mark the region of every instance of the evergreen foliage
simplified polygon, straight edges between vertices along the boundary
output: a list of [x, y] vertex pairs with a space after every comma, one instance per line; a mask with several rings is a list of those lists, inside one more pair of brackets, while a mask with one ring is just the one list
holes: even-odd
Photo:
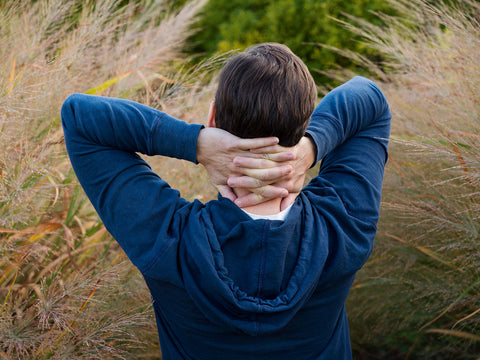
[[374, 12], [394, 13], [389, 3], [381, 0], [330, 0], [326, 1], [312, 0], [210, 0], [204, 9], [201, 18], [197, 24], [199, 31], [190, 39], [194, 53], [202, 53], [209, 57], [218, 52], [224, 52], [232, 50], [241, 50], [250, 45], [257, 43], [271, 41], [283, 43], [289, 47], [306, 62], [310, 69], [316, 76], [316, 80], [323, 79], [318, 75], [325, 70], [335, 68], [354, 68], [353, 62], [346, 58], [320, 45], [321, 44], [349, 50], [374, 58], [378, 58], [379, 54], [367, 47], [342, 26], [336, 19], [346, 19], [345, 14], [361, 18], [377, 25], [381, 25], [381, 20]]

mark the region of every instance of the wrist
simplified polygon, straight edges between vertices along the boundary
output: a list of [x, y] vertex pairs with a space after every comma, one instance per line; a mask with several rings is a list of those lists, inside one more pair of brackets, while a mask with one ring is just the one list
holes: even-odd
[[198, 134], [196, 149], [196, 159], [197, 163], [204, 165], [205, 159], [205, 154], [207, 139], [206, 128], [201, 128]]
[[317, 150], [316, 145], [313, 139], [310, 134], [306, 133], [304, 137], [300, 140], [300, 148], [305, 159], [305, 163], [306, 161], [309, 165], [309, 168], [315, 166], [316, 162], [316, 158]]

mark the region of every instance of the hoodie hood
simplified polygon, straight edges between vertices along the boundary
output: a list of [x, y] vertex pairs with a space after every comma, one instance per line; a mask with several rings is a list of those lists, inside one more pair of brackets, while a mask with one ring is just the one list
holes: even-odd
[[188, 222], [192, 221], [199, 222], [198, 226], [187, 226], [186, 229], [207, 229], [204, 233], [199, 231], [184, 234], [179, 255], [185, 288], [189, 295], [206, 317], [215, 324], [251, 335], [260, 335], [273, 332], [285, 326], [312, 295], [316, 288], [328, 255], [327, 230], [323, 222], [314, 221], [315, 216], [304, 194], [300, 194], [284, 221], [272, 220], [253, 220], [228, 199], [220, 197], [218, 201], [209, 202], [195, 219], [189, 218]]

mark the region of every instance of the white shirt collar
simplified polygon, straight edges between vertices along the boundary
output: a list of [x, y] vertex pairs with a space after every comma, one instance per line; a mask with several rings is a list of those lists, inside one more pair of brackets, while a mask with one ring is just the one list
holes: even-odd
[[259, 219], [272, 220], [284, 220], [288, 214], [293, 204], [291, 204], [291, 205], [282, 211], [276, 214], [268, 215], [262, 215], [252, 214], [242, 209], [245, 213], [255, 220]]

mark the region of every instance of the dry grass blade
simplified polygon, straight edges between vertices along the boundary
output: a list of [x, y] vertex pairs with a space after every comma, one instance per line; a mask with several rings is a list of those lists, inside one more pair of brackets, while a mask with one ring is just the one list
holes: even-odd
[[453, 330], [443, 329], [430, 329], [425, 331], [427, 333], [432, 333], [445, 335], [452, 336], [465, 339], [477, 341], [477, 342], [480, 341], [480, 336], [466, 332]]
[[452, 327], [452, 328], [456, 327], [461, 323], [471, 318], [480, 313], [480, 308], [478, 309], [464, 317], [457, 321]]
[[[88, 91], [93, 94], [120, 97], [145, 102], [152, 98], [154, 103], [177, 108], [189, 118], [198, 118], [198, 109], [183, 99], [194, 101], [210, 89], [192, 80], [195, 74], [180, 70], [183, 62], [181, 52], [184, 41], [191, 31], [189, 27], [205, 0], [191, 1], [176, 12], [169, 11], [167, 1], [149, 1], [123, 2], [108, 0], [102, 2], [5, 0], [0, 8], [0, 147], [0, 217], [0, 357], [9, 359], [42, 357], [86, 359], [117, 358], [135, 358], [145, 352], [146, 345], [158, 353], [158, 341], [149, 305], [148, 293], [137, 272], [121, 261], [125, 256], [109, 235], [76, 182], [63, 145], [60, 114], [61, 104], [70, 93]], [[142, 79], [131, 75], [142, 72]], [[183, 187], [196, 192], [195, 187]]]
[[385, 235], [398, 241], [402, 243], [412, 247], [418, 250], [422, 253], [434, 260], [454, 269], [463, 272], [463, 270], [454, 265], [450, 262], [443, 259], [436, 253], [433, 251], [426, 248], [425, 247], [414, 244], [397, 236], [390, 234], [386, 233]]
[[9, 288], [6, 296], [1, 308], [0, 309], [0, 315], [2, 314], [4, 310], [10, 296], [16, 280], [18, 275], [18, 268], [15, 274], [14, 278]]
[[71, 322], [68, 327], [65, 328], [61, 333], [58, 338], [56, 338], [54, 342], [50, 344], [50, 345], [46, 350], [46, 351], [42, 348], [38, 349], [35, 355], [39, 355], [43, 352], [45, 352], [47, 357], [51, 356], [53, 347], [60, 342], [67, 332], [71, 330], [76, 321], [86, 307], [93, 297], [98, 288], [100, 284], [101, 280], [97, 280], [95, 286], [90, 293], [87, 298], [81, 306], [77, 313], [75, 317]]
[[108, 88], [115, 84], [119, 81], [134, 73], [139, 70], [133, 70], [128, 72], [108, 80], [102, 84], [94, 87], [94, 88], [88, 90], [84, 93], [91, 95], [102, 95], [103, 92]]
[[[365, 45], [383, 53], [383, 63], [378, 66], [359, 59], [365, 66], [373, 66], [372, 74], [380, 74], [381, 86], [389, 101], [393, 115], [390, 157], [386, 172], [383, 193], [383, 204], [376, 247], [370, 261], [357, 276], [357, 284], [370, 284], [374, 278], [376, 286], [354, 287], [348, 303], [353, 345], [355, 349], [380, 348], [393, 356], [406, 353], [407, 358], [477, 358], [479, 346], [462, 335], [469, 334], [471, 340], [479, 336], [480, 306], [480, 254], [478, 250], [480, 195], [480, 84], [480, 68], [477, 63], [480, 56], [480, 15], [478, 3], [467, 0], [451, 2], [435, 2], [423, 0], [392, 0], [392, 4], [402, 16], [395, 17], [378, 14], [385, 24], [379, 26], [350, 17], [348, 28], [365, 39]], [[442, 331], [462, 331], [440, 339], [423, 336], [433, 324]], [[337, 73], [337, 79], [351, 74]]]
[[420, 328], [420, 332], [426, 328], [437, 321], [446, 314], [454, 308], [456, 304], [468, 295], [469, 292], [473, 289], [479, 284], [480, 284], [480, 279], [477, 279], [474, 283], [469, 286], [455, 301], [450, 304], [437, 316], [432, 320], [427, 323]]
[[9, 83], [9, 87], [7, 89], [6, 94], [8, 95], [13, 89], [14, 85], [15, 75], [16, 59], [15, 57], [12, 63], [11, 70], [8, 83]]

